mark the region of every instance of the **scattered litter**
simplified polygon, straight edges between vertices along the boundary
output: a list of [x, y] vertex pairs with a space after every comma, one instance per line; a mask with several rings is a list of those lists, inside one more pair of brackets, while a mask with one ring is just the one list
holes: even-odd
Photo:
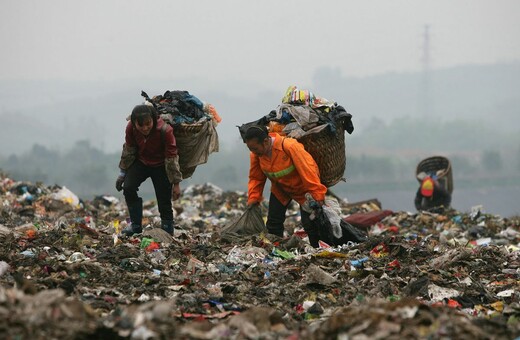
[[[289, 205], [285, 226], [286, 237], [282, 238], [267, 234], [259, 222], [261, 232], [226, 234], [224, 229], [246, 212], [246, 193], [228, 192], [209, 184], [186, 187], [183, 199], [174, 202], [178, 225], [173, 236], [163, 231], [155, 218], [158, 214], [155, 202], [147, 202], [142, 234], [129, 238], [115, 237], [127, 222], [126, 206], [116, 198], [100, 196], [91, 201], [79, 200], [69, 189], [15, 181], [3, 176], [0, 181], [1, 213], [0, 218], [0, 327], [5, 338], [129, 338], [136, 339], [169, 338], [356, 339], [381, 338], [477, 338], [514, 339], [520, 336], [520, 296], [519, 292], [520, 218], [503, 218], [485, 213], [482, 207], [475, 207], [471, 212], [415, 213], [382, 210], [374, 201], [357, 204], [340, 200], [338, 214], [367, 231], [368, 238], [362, 243], [349, 242], [338, 247], [321, 241], [319, 249], [311, 248], [302, 229], [297, 206]], [[266, 207], [260, 204], [257, 209], [266, 217]]]

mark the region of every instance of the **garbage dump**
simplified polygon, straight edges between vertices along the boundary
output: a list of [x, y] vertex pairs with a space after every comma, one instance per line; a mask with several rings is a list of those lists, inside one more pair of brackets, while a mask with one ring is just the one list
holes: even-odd
[[126, 206], [116, 197], [102, 195], [85, 201], [67, 188], [17, 181], [2, 174], [0, 183], [0, 337], [6, 339], [110, 338], [143, 339], [175, 338], [190, 339], [398, 339], [406, 338], [513, 339], [520, 336], [520, 217], [503, 218], [478, 207], [469, 212], [447, 210], [443, 213], [390, 211], [370, 202], [363, 204], [340, 203], [341, 218], [357, 228], [363, 228], [368, 237], [364, 242], [332, 246], [322, 243], [320, 249], [311, 247], [301, 226], [297, 204], [289, 208], [286, 223], [286, 236], [282, 238], [264, 233], [241, 232], [238, 221], [246, 210], [246, 193], [225, 191], [210, 183], [186, 187], [180, 200], [174, 204], [178, 226], [173, 236], [159, 228], [157, 207], [154, 201], [144, 202], [143, 234], [123, 238], [119, 232], [128, 224]]

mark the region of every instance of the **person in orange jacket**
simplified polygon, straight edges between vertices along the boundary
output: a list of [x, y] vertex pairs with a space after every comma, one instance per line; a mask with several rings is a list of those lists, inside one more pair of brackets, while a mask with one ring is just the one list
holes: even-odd
[[420, 174], [422, 179], [421, 185], [417, 191], [414, 201], [415, 206], [418, 211], [423, 210], [429, 211], [443, 209], [449, 209], [451, 202], [451, 195], [438, 180], [435, 175], [425, 175]]
[[248, 206], [260, 203], [263, 199], [263, 190], [268, 177], [271, 181], [271, 192], [269, 202], [268, 216], [266, 226], [269, 233], [282, 237], [284, 230], [284, 224], [287, 207], [292, 199], [300, 204], [302, 226], [308, 235], [310, 244], [314, 247], [318, 247], [319, 235], [319, 226], [309, 218], [311, 211], [305, 195], [309, 193], [320, 206], [324, 204], [325, 196], [327, 189], [320, 181], [318, 166], [310, 154], [305, 150], [303, 145], [295, 139], [283, 137], [276, 133], [268, 133], [267, 128], [263, 126], [254, 125], [245, 132], [244, 140], [250, 151], [250, 164], [248, 190]]

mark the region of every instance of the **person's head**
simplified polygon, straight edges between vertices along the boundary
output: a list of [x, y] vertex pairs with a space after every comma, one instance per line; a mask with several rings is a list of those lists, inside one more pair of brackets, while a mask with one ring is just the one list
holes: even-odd
[[152, 131], [152, 129], [156, 127], [157, 123], [157, 114], [155, 108], [151, 106], [145, 105], [136, 105], [132, 111], [131, 116], [131, 121], [134, 127], [141, 133], [146, 136]]
[[266, 154], [269, 150], [270, 146], [270, 138], [268, 134], [266, 126], [254, 125], [249, 127], [246, 132], [244, 138], [246, 144], [250, 151], [259, 156]]
[[428, 176], [424, 178], [421, 184], [421, 195], [425, 197], [430, 197], [433, 195], [434, 187], [434, 180], [429, 176]]

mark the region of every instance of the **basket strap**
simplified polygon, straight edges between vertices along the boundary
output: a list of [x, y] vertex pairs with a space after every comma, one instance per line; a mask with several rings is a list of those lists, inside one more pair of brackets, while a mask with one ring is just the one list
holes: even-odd
[[165, 139], [165, 135], [167, 127], [167, 126], [168, 125], [164, 124], [161, 129], [161, 139], [164, 146], [166, 144]]
[[[285, 176], [289, 174], [295, 170], [295, 168], [294, 164], [291, 164], [290, 166], [286, 168], [276, 172], [268, 172], [264, 171], [264, 173], [267, 177], [272, 178], [277, 178], [277, 179]], [[285, 154], [284, 144], [283, 144], [286, 138], [284, 137], [283, 136], [282, 143], [282, 149]]]

